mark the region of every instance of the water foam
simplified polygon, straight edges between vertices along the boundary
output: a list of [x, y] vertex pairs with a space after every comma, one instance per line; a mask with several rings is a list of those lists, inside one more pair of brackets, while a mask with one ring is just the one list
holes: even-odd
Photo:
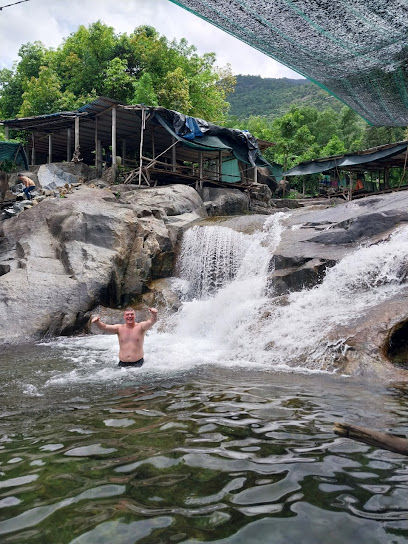
[[[226, 366], [307, 372], [334, 371], [326, 364], [344, 343], [340, 336], [329, 344], [328, 335], [335, 338], [337, 329], [343, 325], [350, 325], [355, 319], [386, 298], [394, 296], [404, 288], [408, 267], [408, 226], [398, 229], [389, 240], [376, 245], [359, 248], [328, 271], [322, 284], [312, 289], [289, 294], [286, 305], [266, 295], [268, 268], [271, 257], [280, 241], [284, 222], [288, 214], [277, 213], [266, 220], [262, 230], [251, 235], [238, 233], [225, 226], [195, 227], [189, 230], [185, 237], [179, 265], [180, 277], [174, 284], [179, 286], [183, 304], [179, 312], [159, 321], [159, 325], [149, 332], [145, 340], [146, 363], [141, 370], [116, 368], [118, 348], [116, 336], [88, 336], [82, 338], [59, 340], [54, 345], [63, 349], [72, 362], [72, 368], [68, 371], [57, 372], [48, 380], [49, 385], [73, 381], [108, 381], [119, 382], [130, 377], [164, 375], [187, 371], [196, 366], [213, 364]], [[204, 280], [211, 276], [211, 288], [207, 289]], [[228, 255], [215, 258], [224, 253]]]

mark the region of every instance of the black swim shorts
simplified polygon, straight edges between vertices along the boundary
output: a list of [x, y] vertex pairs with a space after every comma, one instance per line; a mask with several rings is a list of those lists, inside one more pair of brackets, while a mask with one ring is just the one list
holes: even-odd
[[142, 358], [135, 362], [127, 362], [119, 361], [118, 367], [140, 367], [142, 366], [144, 362], [144, 358]]

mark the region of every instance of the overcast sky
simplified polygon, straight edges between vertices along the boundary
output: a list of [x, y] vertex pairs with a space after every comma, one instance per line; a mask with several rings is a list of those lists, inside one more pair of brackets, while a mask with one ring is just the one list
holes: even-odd
[[[186, 38], [190, 44], [197, 46], [199, 54], [210, 52], [216, 52], [218, 67], [230, 63], [234, 74], [249, 74], [275, 78], [301, 78], [302, 76], [252, 48], [167, 0], [29, 0], [29, 1], [5, 8], [0, 11], [0, 68], [11, 68], [14, 61], [18, 59], [18, 51], [21, 45], [28, 42], [41, 41], [47, 47], [56, 47], [61, 44], [62, 40], [77, 29], [80, 24], [87, 26], [98, 19], [114, 28], [117, 33], [131, 33], [135, 27], [147, 24], [154, 27], [169, 39]], [[0, 0], [0, 7], [13, 3], [19, 0]]]

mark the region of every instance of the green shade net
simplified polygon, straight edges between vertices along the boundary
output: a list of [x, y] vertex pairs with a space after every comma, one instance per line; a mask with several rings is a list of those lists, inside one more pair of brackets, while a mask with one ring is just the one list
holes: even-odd
[[6, 142], [2, 141], [4, 142], [0, 142], [0, 170], [4, 169], [7, 164], [17, 167], [19, 166], [25, 169], [28, 169], [28, 163], [26, 154], [22, 144], [18, 143], [10, 142]]
[[313, 81], [352, 108], [371, 124], [386, 126], [408, 126], [408, 94], [407, 90], [408, 70], [408, 0], [177, 0], [170, 0], [220, 28]]

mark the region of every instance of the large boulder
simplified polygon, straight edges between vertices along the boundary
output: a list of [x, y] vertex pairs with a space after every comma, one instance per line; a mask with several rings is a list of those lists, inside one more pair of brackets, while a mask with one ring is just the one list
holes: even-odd
[[38, 170], [37, 175], [39, 185], [46, 190], [53, 190], [60, 187], [77, 183], [79, 179], [85, 181], [91, 178], [93, 174], [92, 169], [83, 163], [78, 163], [68, 162], [66, 163], [53, 163], [41, 165]]
[[250, 200], [248, 194], [238, 189], [231, 188], [203, 187], [199, 192], [201, 197], [205, 204], [209, 216], [221, 216], [238, 215], [248, 213], [250, 204]]
[[[24, 342], [47, 335], [70, 333], [82, 326], [89, 317], [89, 311], [99, 304], [114, 307], [125, 305], [146, 290], [148, 281], [171, 275], [178, 235], [189, 220], [196, 220], [206, 216], [202, 201], [191, 187], [185, 186], [164, 187], [160, 189], [134, 190], [127, 188], [123, 198], [109, 190], [94, 189], [84, 186], [64, 199], [50, 198], [0, 224], [0, 318], [2, 325], [0, 332], [0, 342]], [[172, 218], [185, 218], [173, 223]], [[168, 216], [167, 212], [180, 215]]]

